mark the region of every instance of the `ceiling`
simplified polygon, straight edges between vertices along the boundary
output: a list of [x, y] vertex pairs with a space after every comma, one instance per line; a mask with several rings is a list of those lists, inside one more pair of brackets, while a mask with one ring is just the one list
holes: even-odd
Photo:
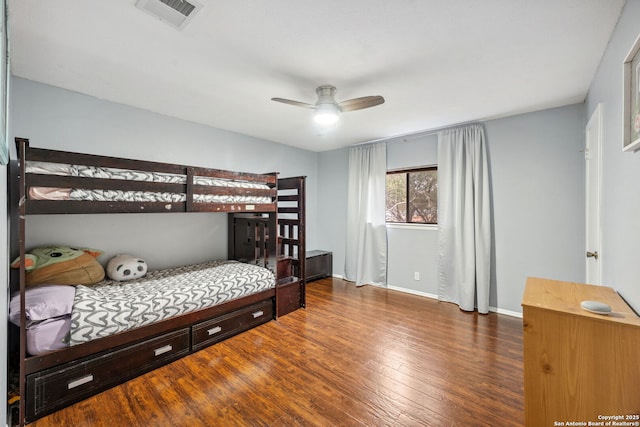
[[[185, 27], [179, 30], [134, 7], [137, 0], [8, 0], [12, 74], [21, 77], [170, 116], [314, 151], [324, 151], [363, 142], [405, 135], [472, 121], [478, 121], [576, 103], [584, 100], [625, 0], [468, 0], [446, 1], [424, 0], [329, 0], [319, 1], [283, 0], [198, 0], [203, 6]], [[312, 110], [270, 101], [275, 96], [314, 104], [316, 87], [325, 84], [337, 86], [337, 101], [372, 95], [384, 95], [386, 103], [369, 109], [343, 113], [338, 124], [326, 130], [312, 123]]]

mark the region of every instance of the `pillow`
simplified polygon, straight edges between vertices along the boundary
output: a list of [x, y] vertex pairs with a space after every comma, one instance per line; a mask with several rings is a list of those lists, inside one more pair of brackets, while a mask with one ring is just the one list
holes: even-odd
[[56, 350], [62, 349], [69, 346], [71, 319], [71, 315], [67, 315], [57, 318], [38, 322], [27, 329], [26, 338], [26, 348], [28, 353], [35, 356], [44, 354]]
[[72, 166], [67, 164], [63, 164], [50, 162], [30, 161], [26, 161], [26, 173], [32, 173], [45, 174], [67, 176], [72, 175]]
[[[32, 249], [25, 257], [26, 285], [30, 286], [38, 284], [50, 284], [73, 285], [82, 284], [87, 285], [96, 283], [104, 279], [105, 274], [104, 267], [95, 259], [101, 255], [102, 251], [86, 248], [75, 248], [67, 246], [43, 246]], [[22, 260], [18, 258], [11, 263], [11, 267], [18, 268]]]
[[137, 257], [130, 255], [121, 254], [116, 256], [108, 261], [106, 271], [108, 277], [113, 280], [120, 281], [125, 281], [140, 278], [147, 274], [147, 265], [145, 261]]
[[41, 200], [70, 200], [71, 188], [45, 187], [29, 187], [28, 192], [30, 199]]
[[[25, 289], [25, 315], [28, 322], [38, 321], [70, 314], [72, 311], [75, 294], [75, 287], [63, 285], [40, 285]], [[20, 325], [20, 293], [16, 291], [11, 298], [9, 310], [9, 320], [16, 325]]]

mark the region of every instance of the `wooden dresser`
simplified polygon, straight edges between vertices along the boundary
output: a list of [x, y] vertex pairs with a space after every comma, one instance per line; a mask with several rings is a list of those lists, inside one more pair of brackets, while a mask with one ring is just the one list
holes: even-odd
[[[612, 288], [528, 277], [522, 301], [524, 334], [524, 386], [526, 426], [535, 427], [574, 425], [566, 422], [583, 423], [587, 425], [606, 425], [607, 421], [621, 421], [633, 423], [640, 422], [640, 394], [638, 390], [640, 383], [640, 319]], [[594, 314], [581, 308], [581, 302], [586, 300], [603, 302], [612, 307], [611, 315]], [[621, 419], [604, 418], [618, 415]]]

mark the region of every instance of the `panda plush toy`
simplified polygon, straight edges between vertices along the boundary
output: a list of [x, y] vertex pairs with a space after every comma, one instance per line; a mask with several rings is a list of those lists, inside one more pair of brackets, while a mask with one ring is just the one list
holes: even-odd
[[142, 278], [147, 272], [147, 263], [143, 260], [137, 257], [130, 255], [117, 255], [110, 259], [107, 265], [106, 271], [109, 278], [116, 281], [125, 281]]

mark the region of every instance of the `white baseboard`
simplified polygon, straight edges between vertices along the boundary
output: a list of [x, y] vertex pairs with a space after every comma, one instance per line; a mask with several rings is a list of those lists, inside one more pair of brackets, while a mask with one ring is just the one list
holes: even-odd
[[[438, 300], [438, 295], [434, 294], [396, 286], [388, 285], [387, 289], [393, 290], [406, 293], [429, 298]], [[522, 313], [490, 306], [489, 309], [490, 312], [494, 312], [500, 314], [518, 318], [522, 318]], [[338, 274], [333, 274], [332, 277], [340, 279], [345, 280], [343, 276]]]
[[489, 310], [496, 313], [510, 316], [518, 318], [522, 318], [522, 313], [498, 308], [494, 307], [489, 307]]
[[387, 288], [393, 290], [406, 293], [433, 299], [438, 299], [437, 295], [416, 290], [400, 287], [388, 285]]
[[[438, 299], [438, 295], [429, 293], [401, 287], [393, 286], [387, 286], [388, 289], [395, 290], [397, 291], [433, 299]], [[517, 312], [498, 308], [489, 306], [489, 312], [495, 312], [499, 314], [506, 315], [519, 318], [522, 318], [522, 313]]]

